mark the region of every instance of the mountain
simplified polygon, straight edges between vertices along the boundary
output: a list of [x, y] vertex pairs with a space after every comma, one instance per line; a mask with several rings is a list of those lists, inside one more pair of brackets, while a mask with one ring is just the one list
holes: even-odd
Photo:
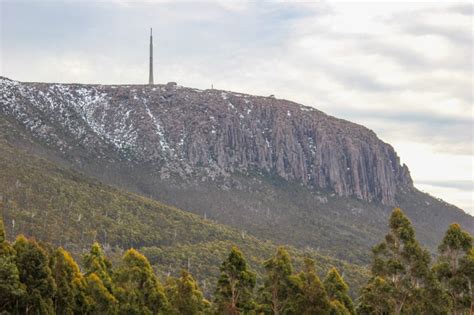
[[[118, 261], [124, 250], [133, 247], [145, 254], [163, 280], [169, 275], [177, 276], [182, 268], [187, 269], [195, 275], [204, 291], [208, 296], [213, 293], [219, 274], [219, 266], [226, 257], [233, 245], [237, 245], [244, 253], [250, 264], [258, 273], [260, 280], [263, 273], [261, 262], [275, 253], [277, 248], [274, 243], [262, 241], [241, 231], [204, 219], [190, 213], [135, 194], [105, 185], [98, 181], [40, 158], [31, 155], [10, 145], [0, 136], [0, 207], [7, 234], [12, 241], [12, 236], [22, 233], [67, 249], [80, 261], [83, 253], [88, 252], [93, 241], [99, 241], [112, 259]], [[363, 268], [323, 255], [311, 250], [300, 250], [293, 247], [288, 247], [296, 266], [300, 268], [306, 255], [313, 257], [317, 262], [318, 270], [322, 276], [334, 265], [345, 274], [354, 296], [367, 277], [367, 271]], [[1, 131], [6, 127], [5, 122], [0, 119]]]
[[450, 223], [459, 221], [468, 232], [474, 233], [474, 218], [457, 208], [421, 192], [414, 187], [407, 166], [400, 165], [399, 158], [391, 146], [378, 139], [374, 132], [362, 126], [329, 116], [315, 109], [272, 97], [260, 97], [225, 91], [185, 88], [172, 83], [164, 85], [98, 85], [23, 83], [2, 78], [0, 82], [0, 112], [9, 126], [5, 136], [15, 146], [88, 174], [106, 182], [173, 205], [277, 243], [317, 249], [323, 253], [357, 263], [367, 263], [369, 248], [385, 234], [388, 215], [393, 206], [401, 206], [412, 220], [421, 241], [433, 251]]
[[150, 165], [155, 176], [163, 178], [176, 177], [182, 179], [197, 178], [208, 181], [226, 177], [236, 171], [245, 172], [253, 170], [258, 172], [273, 173], [284, 179], [301, 183], [306, 186], [333, 190], [338, 196], [353, 196], [362, 200], [371, 201], [375, 200], [390, 205], [394, 204], [397, 186], [411, 186], [412, 182], [407, 167], [400, 165], [398, 157], [391, 146], [379, 140], [373, 132], [361, 126], [328, 116], [319, 111], [283, 100], [212, 90], [181, 88], [172, 83], [162, 86], [92, 86], [76, 85], [24, 84], [5, 79], [1, 81], [5, 114], [13, 116], [35, 135], [55, 146], [61, 151], [70, 151], [72, 145], [81, 145], [89, 155], [97, 154], [134, 163]]

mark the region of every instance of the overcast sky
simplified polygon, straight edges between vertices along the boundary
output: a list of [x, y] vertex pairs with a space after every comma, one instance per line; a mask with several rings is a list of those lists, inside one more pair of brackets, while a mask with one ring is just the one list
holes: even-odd
[[155, 43], [155, 83], [174, 81], [183, 86], [224, 89], [293, 100], [322, 110], [329, 114], [362, 124], [373, 130], [385, 141], [393, 145], [404, 163], [408, 165], [417, 187], [474, 214], [473, 146], [473, 8], [471, 3], [408, 1], [381, 2], [295, 1], [135, 1], [115, 0], [93, 1], [67, 0], [0, 0], [0, 75], [22, 81], [101, 83], [146, 83], [148, 79], [148, 44], [149, 28], [153, 26]]

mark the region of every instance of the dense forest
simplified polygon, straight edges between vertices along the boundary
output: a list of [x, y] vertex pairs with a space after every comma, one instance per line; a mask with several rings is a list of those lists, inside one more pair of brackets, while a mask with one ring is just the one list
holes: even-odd
[[451, 224], [440, 245], [438, 258], [432, 264], [429, 252], [422, 248], [415, 237], [415, 232], [409, 220], [400, 209], [394, 209], [389, 221], [389, 231], [384, 240], [373, 248], [370, 280], [362, 287], [359, 297], [353, 301], [343, 275], [335, 268], [330, 269], [324, 279], [320, 279], [316, 270], [317, 261], [307, 257], [299, 271], [294, 269], [291, 256], [284, 247], [279, 247], [273, 255], [263, 262], [264, 275], [262, 281], [257, 281], [256, 273], [251, 268], [241, 250], [234, 246], [219, 267], [220, 274], [211, 297], [207, 300], [189, 270], [182, 269], [180, 277], [169, 276], [161, 280], [145, 256], [133, 248], [126, 250], [120, 261], [113, 265], [105, 254], [99, 243], [94, 243], [79, 265], [67, 250], [20, 235], [13, 243], [7, 242], [3, 221], [0, 221], [0, 314], [326, 314], [331, 315], [370, 314], [469, 314], [473, 308], [474, 254], [471, 235], [460, 228], [459, 224]]

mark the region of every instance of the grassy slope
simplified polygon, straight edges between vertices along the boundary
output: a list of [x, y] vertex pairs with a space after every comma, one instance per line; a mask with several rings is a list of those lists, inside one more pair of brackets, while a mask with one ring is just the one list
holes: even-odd
[[[191, 272], [196, 276], [207, 293], [211, 292], [216, 280], [219, 266], [233, 244], [241, 248], [251, 264], [261, 276], [261, 262], [275, 251], [276, 245], [268, 241], [264, 242], [252, 236], [221, 224], [217, 224], [193, 214], [165, 205], [159, 202], [105, 185], [96, 180], [56, 165], [46, 160], [32, 156], [0, 139], [0, 210], [5, 222], [8, 235], [12, 236], [21, 233], [64, 247], [78, 257], [86, 250], [94, 240], [100, 241], [112, 257], [118, 257], [123, 250], [129, 247], [137, 248], [146, 254], [161, 275], [176, 274], [181, 268], [189, 266]], [[366, 269], [318, 254], [313, 250], [303, 251], [290, 248], [295, 258], [295, 264], [298, 268], [305, 253], [315, 257], [320, 273], [334, 265], [341, 269], [354, 292], [366, 278]]]

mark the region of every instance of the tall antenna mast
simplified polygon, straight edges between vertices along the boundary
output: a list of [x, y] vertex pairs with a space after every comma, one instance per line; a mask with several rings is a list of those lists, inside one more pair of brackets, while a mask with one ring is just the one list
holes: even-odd
[[152, 28], [150, 28], [150, 47], [149, 72], [149, 85], [153, 85], [154, 84], [153, 73], [153, 43]]

